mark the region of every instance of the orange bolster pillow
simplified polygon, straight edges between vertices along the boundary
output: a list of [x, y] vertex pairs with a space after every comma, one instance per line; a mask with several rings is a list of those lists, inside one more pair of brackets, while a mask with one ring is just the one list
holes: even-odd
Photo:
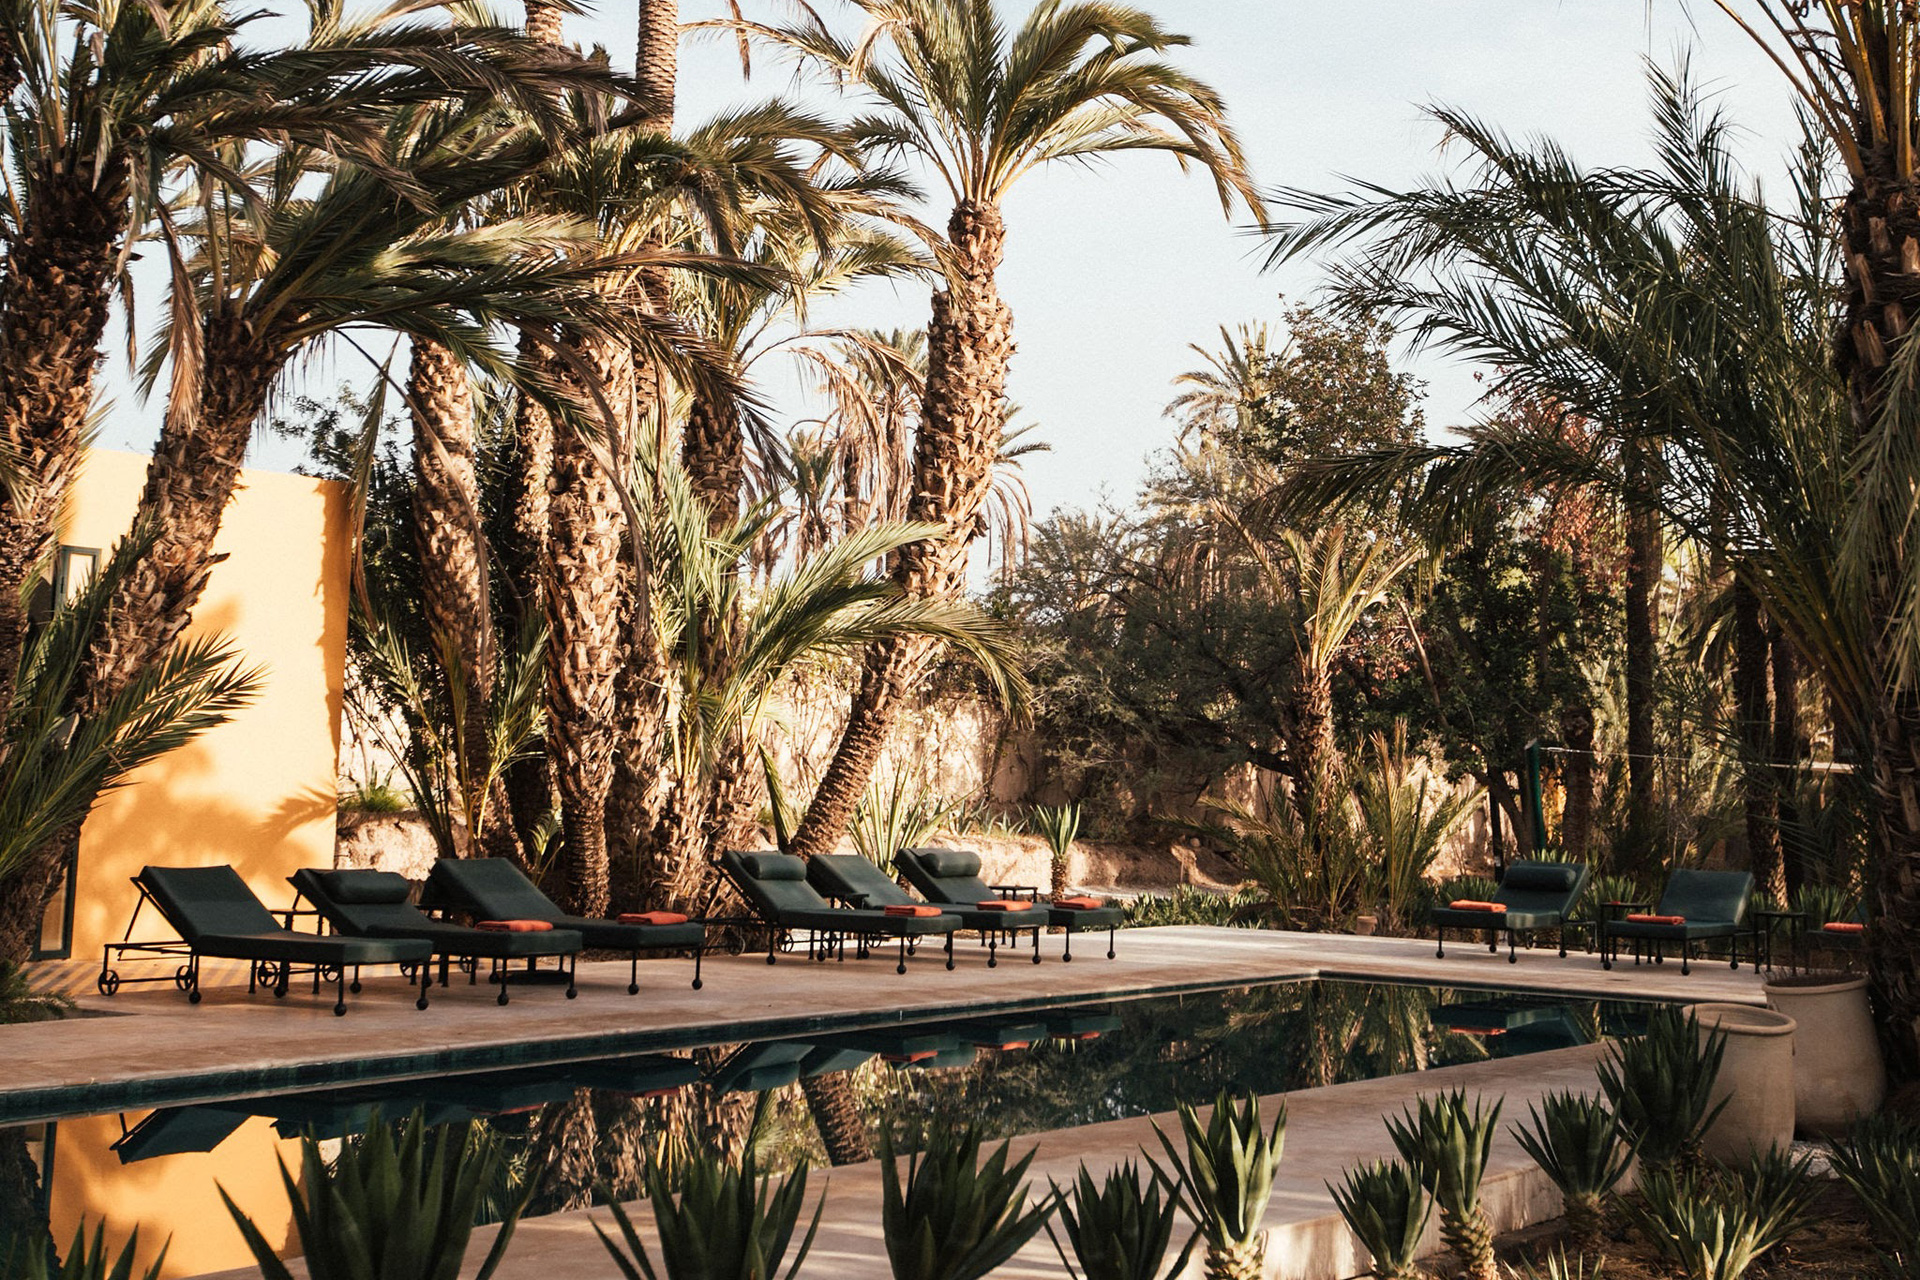
[[931, 905], [911, 904], [897, 904], [884, 907], [884, 915], [896, 917], [919, 918], [934, 917], [942, 914], [940, 908]]
[[1088, 896], [1057, 897], [1051, 901], [1053, 906], [1074, 910], [1093, 910], [1103, 908], [1106, 904], [1098, 899]]
[[1461, 1026], [1450, 1029], [1459, 1034], [1484, 1037], [1496, 1037], [1506, 1035], [1506, 1028], [1499, 1027]]
[[1839, 934], [1863, 934], [1866, 930], [1866, 924], [1855, 922], [1830, 922], [1822, 926], [1824, 932]]
[[616, 917], [617, 923], [632, 925], [674, 925], [687, 923], [690, 918], [686, 914], [668, 911], [645, 911], [647, 912], [623, 913]]
[[1027, 901], [1017, 900], [986, 900], [975, 904], [978, 909], [990, 911], [1013, 912], [1026, 911], [1031, 909], [1033, 904]]
[[1680, 926], [1686, 924], [1686, 917], [1679, 915], [1664, 915], [1641, 913], [1630, 913], [1624, 918], [1629, 922], [1661, 925], [1668, 926]]
[[895, 1064], [910, 1064], [931, 1059], [937, 1056], [937, 1050], [926, 1050], [911, 1053], [899, 1054], [884, 1054], [880, 1055], [883, 1061]]
[[1451, 901], [1448, 908], [1456, 910], [1475, 911], [1494, 913], [1504, 913], [1507, 909], [1506, 904], [1479, 900], [1467, 900], [1463, 899]]
[[488, 920], [478, 921], [475, 927], [483, 931], [513, 933], [529, 933], [551, 931], [554, 926], [548, 921], [522, 920]]

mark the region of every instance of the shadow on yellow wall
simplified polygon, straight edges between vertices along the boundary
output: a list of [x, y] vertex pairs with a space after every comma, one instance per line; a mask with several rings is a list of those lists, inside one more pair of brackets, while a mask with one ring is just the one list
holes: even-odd
[[[129, 880], [144, 865], [233, 864], [269, 906], [284, 905], [292, 896], [284, 878], [303, 865], [331, 865], [335, 835], [335, 787], [347, 623], [348, 503], [344, 485], [304, 477], [247, 470], [215, 543], [224, 555], [195, 614], [190, 634], [225, 634], [265, 681], [260, 696], [225, 725], [133, 775], [128, 786], [104, 798], [86, 823], [81, 844], [72, 943], [75, 958], [97, 957], [100, 944], [120, 938], [138, 897]], [[145, 475], [145, 456], [94, 449], [75, 491], [62, 541], [70, 545], [110, 548], [129, 525]], [[140, 936], [168, 936], [160, 921], [142, 916]]]

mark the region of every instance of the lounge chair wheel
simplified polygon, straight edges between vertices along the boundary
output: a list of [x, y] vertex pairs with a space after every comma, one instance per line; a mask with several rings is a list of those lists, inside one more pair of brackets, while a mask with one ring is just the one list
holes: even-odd
[[629, 996], [636, 995], [639, 990], [639, 985], [635, 982], [629, 984], [628, 991]]
[[184, 991], [191, 990], [193, 985], [193, 977], [189, 966], [180, 966], [176, 971], [173, 979], [177, 988]]
[[336, 1017], [340, 1017], [346, 1015], [347, 1009], [344, 1003], [338, 1003], [333, 1007], [333, 1012]]
[[1610, 971], [1613, 967], [1613, 963], [1611, 959], [1607, 958], [1603, 958], [1602, 962], [1603, 970]]
[[577, 998], [578, 992], [576, 988], [570, 987], [565, 994], [567, 999], [571, 1000]]
[[97, 987], [104, 996], [114, 996], [122, 983], [118, 973], [108, 972], [101, 975], [97, 981]]
[[500, 991], [496, 999], [496, 1003], [501, 1006], [507, 1005], [509, 1001], [509, 994], [504, 983], [502, 983]]
[[990, 951], [988, 967], [991, 969], [997, 967], [997, 955]]
[[691, 982], [692, 989], [699, 990], [704, 986], [704, 979], [697, 977]]
[[188, 992], [188, 997], [190, 1004], [199, 1004], [202, 1000], [202, 993], [197, 989]]
[[424, 995], [415, 1000], [415, 1005], [416, 1009], [424, 1011], [429, 1007], [428, 999]]
[[[953, 957], [949, 954], [945, 966], [948, 971], [953, 971], [957, 965]], [[904, 967], [901, 971], [904, 972]]]
[[1070, 952], [1063, 953], [1062, 959], [1063, 963], [1070, 963], [1072, 959]]
[[1036, 939], [1036, 946], [1032, 955], [1031, 963], [1037, 965], [1041, 963], [1042, 958], [1037, 946], [1037, 936]]

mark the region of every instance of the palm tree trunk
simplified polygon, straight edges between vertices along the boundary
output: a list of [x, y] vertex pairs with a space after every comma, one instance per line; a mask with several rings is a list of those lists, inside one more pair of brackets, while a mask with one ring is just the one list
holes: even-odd
[[111, 601], [106, 629], [91, 649], [85, 696], [93, 707], [114, 696], [185, 630], [217, 559], [212, 547], [235, 489], [254, 427], [281, 367], [282, 355], [257, 337], [243, 318], [216, 316], [207, 321], [199, 402], [191, 408], [175, 407], [162, 425], [132, 528], [150, 530], [151, 540], [133, 571], [125, 575]]
[[0, 894], [0, 962], [25, 963], [39, 944], [46, 911], [61, 875], [71, 865], [78, 850], [81, 824], [76, 821], [59, 830], [19, 866]]
[[1330, 676], [1303, 652], [1297, 658], [1289, 716], [1287, 747], [1293, 771], [1293, 800], [1302, 823], [1318, 837], [1323, 807], [1328, 801], [1335, 754]]
[[[571, 912], [595, 917], [607, 911], [610, 890], [605, 809], [613, 775], [615, 688], [620, 652], [619, 576], [625, 519], [615, 481], [579, 428], [555, 424], [545, 591], [550, 638], [547, 677], [547, 747], [560, 797], [562, 837], [560, 878]], [[631, 367], [625, 343], [589, 334], [575, 345], [617, 419], [631, 415]], [[594, 404], [593, 397], [581, 395], [582, 406]]]
[[535, 1195], [539, 1213], [553, 1213], [589, 1207], [599, 1174], [597, 1164], [598, 1128], [589, 1090], [579, 1089], [568, 1099], [544, 1107], [530, 1146], [531, 1166], [539, 1172]]
[[[511, 520], [500, 545], [505, 580], [513, 595], [516, 612], [524, 622], [529, 613], [544, 614], [544, 575], [551, 524], [550, 482], [553, 469], [554, 422], [546, 408], [522, 392], [516, 403], [508, 473]], [[529, 854], [534, 850], [538, 829], [554, 809], [554, 787], [549, 756], [544, 749], [534, 749], [508, 767], [503, 782], [517, 841]], [[549, 362], [545, 349], [528, 337], [521, 339], [519, 361], [528, 368], [545, 368]], [[534, 10], [529, 8], [530, 27]]]
[[[1630, 511], [1627, 516], [1627, 559], [1625, 581], [1627, 763], [1629, 784], [1628, 820], [1630, 849], [1644, 871], [1656, 869], [1654, 782], [1655, 747], [1654, 724], [1658, 630], [1656, 591], [1664, 560], [1658, 519], [1652, 512]], [[1627, 464], [1629, 486], [1640, 487], [1647, 484], [1651, 469], [1642, 448], [1629, 443]]]
[[494, 811], [490, 742], [491, 706], [496, 664], [486, 540], [482, 524], [472, 397], [467, 366], [442, 345], [418, 339], [413, 344], [408, 397], [413, 419], [414, 533], [420, 561], [423, 604], [429, 625], [447, 646], [458, 671], [446, 673], [463, 687], [465, 707], [459, 745], [461, 785], [485, 789], [465, 802], [479, 821], [479, 845], [491, 855], [522, 861], [509, 815]]
[[[895, 578], [909, 594], [926, 597], [956, 597], [964, 584], [969, 544], [978, 532], [977, 515], [991, 487], [993, 462], [1001, 435], [1006, 376], [1013, 351], [1012, 313], [998, 294], [995, 274], [1004, 254], [1005, 226], [998, 208], [965, 200], [954, 209], [947, 231], [953, 260], [946, 288], [934, 292], [928, 334], [928, 368], [907, 519], [942, 524], [941, 535], [904, 547], [895, 564]], [[928, 647], [922, 640], [902, 638], [875, 644], [866, 654], [844, 732], [795, 837], [793, 851], [805, 857], [830, 850], [845, 829], [879, 759], [894, 720], [914, 684]]]
[[57, 542], [59, 519], [80, 464], [108, 312], [116, 249], [126, 230], [127, 175], [124, 159], [115, 156], [96, 177], [91, 160], [77, 173], [44, 169], [34, 175], [18, 233], [10, 238], [0, 288], [0, 443], [17, 482], [0, 487], [0, 706], [8, 703], [28, 629], [25, 599], [31, 581], [47, 567]]
[[[1785, 832], [1799, 821], [1794, 789], [1799, 762], [1807, 756], [1807, 745], [1802, 739], [1800, 725], [1798, 660], [1792, 642], [1776, 622], [1769, 629], [1770, 663], [1773, 690], [1772, 709], [1771, 756], [1776, 762], [1793, 768], [1777, 772], [1776, 809], [1779, 829]], [[1804, 842], [1797, 842], [1790, 852], [1783, 841], [1783, 872], [1789, 901], [1809, 879]]]
[[1777, 777], [1770, 754], [1772, 731], [1770, 700], [1769, 646], [1759, 598], [1738, 579], [1733, 585], [1734, 665], [1733, 679], [1738, 736], [1741, 744], [1745, 827], [1749, 867], [1760, 889], [1779, 903], [1785, 903], [1787, 892], [1775, 802]]
[[1592, 706], [1585, 701], [1568, 699], [1559, 712], [1560, 737], [1567, 753], [1562, 756], [1562, 779], [1565, 795], [1560, 824], [1562, 847], [1569, 857], [1585, 860], [1592, 837], [1595, 795], [1594, 757], [1595, 719]]
[[638, 7], [636, 74], [643, 113], [639, 125], [643, 130], [669, 132], [674, 127], [679, 29], [678, 0], [640, 0]]
[[810, 1114], [820, 1135], [829, 1163], [837, 1167], [872, 1159], [872, 1147], [859, 1107], [852, 1090], [850, 1072], [835, 1072], [802, 1079], [801, 1084]]
[[523, 32], [529, 40], [558, 47], [563, 41], [564, 12], [560, 7], [537, 0], [529, 0], [525, 7], [526, 17]]
[[683, 463], [692, 489], [709, 511], [709, 530], [716, 535], [738, 517], [745, 476], [745, 444], [738, 413], [731, 405], [716, 405], [704, 396], [694, 397], [682, 440]]

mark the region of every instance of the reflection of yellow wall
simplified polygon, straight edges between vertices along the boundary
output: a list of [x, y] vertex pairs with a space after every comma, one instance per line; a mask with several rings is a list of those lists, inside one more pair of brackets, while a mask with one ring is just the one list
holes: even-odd
[[[270, 907], [291, 899], [285, 877], [303, 865], [331, 865], [335, 825], [335, 779], [347, 619], [348, 504], [344, 485], [291, 475], [247, 470], [242, 489], [226, 511], [215, 549], [229, 557], [216, 567], [192, 620], [192, 634], [223, 633], [264, 677], [262, 692], [234, 720], [133, 775], [133, 784], [106, 797], [85, 824], [79, 858], [73, 956], [97, 958], [100, 943], [120, 937], [138, 896], [128, 880], [145, 864], [233, 864]], [[63, 543], [109, 549], [127, 530], [145, 478], [146, 456], [94, 449], [74, 492]], [[142, 916], [142, 935], [167, 936], [163, 926]]]
[[[165, 1156], [123, 1165], [108, 1148], [120, 1135], [119, 1119], [107, 1116], [59, 1122], [55, 1143], [50, 1226], [63, 1254], [83, 1218], [89, 1234], [104, 1219], [110, 1251], [116, 1255], [136, 1225], [142, 1229], [136, 1276], [167, 1246], [163, 1280], [252, 1266], [252, 1254], [219, 1197], [222, 1186], [280, 1253], [290, 1247], [291, 1213], [276, 1161], [283, 1160], [298, 1177], [299, 1141], [279, 1139], [267, 1118], [251, 1118], [211, 1153]], [[140, 1118], [129, 1114], [128, 1125]]]

